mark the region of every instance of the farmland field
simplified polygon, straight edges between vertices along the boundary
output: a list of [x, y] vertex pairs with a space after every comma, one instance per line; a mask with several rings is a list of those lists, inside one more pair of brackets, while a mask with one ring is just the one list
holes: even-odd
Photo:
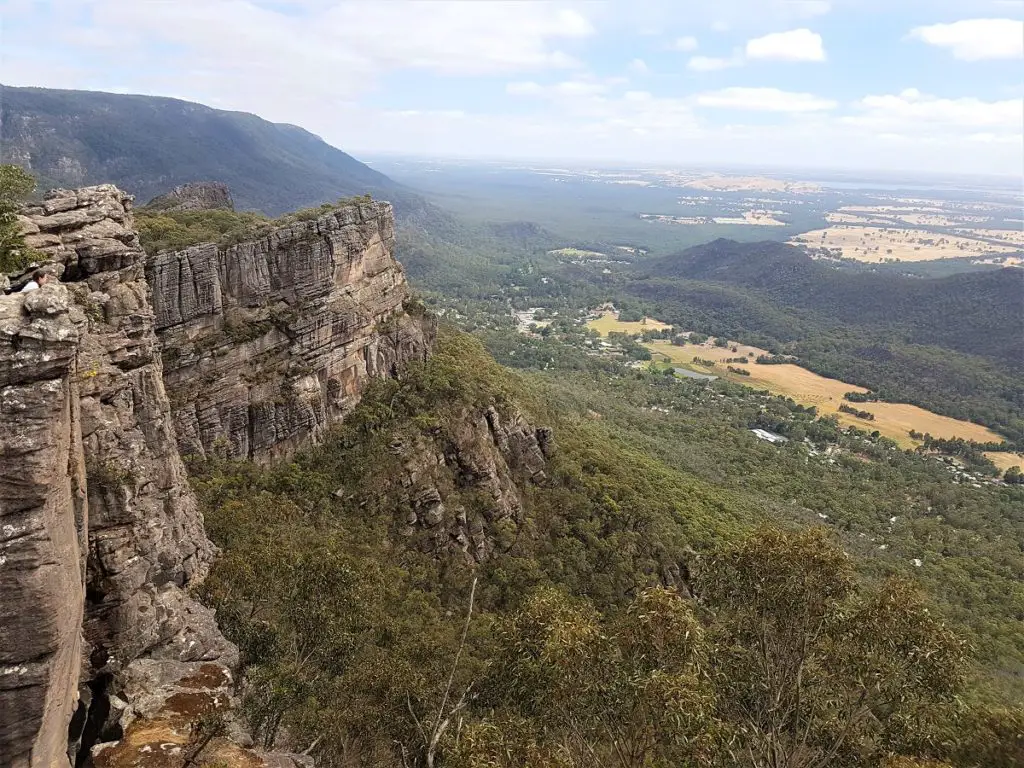
[[985, 455], [1003, 472], [1011, 467], [1017, 466], [1024, 470], [1024, 454], [1020, 454], [1008, 452], [986, 452]]
[[[708, 344], [675, 346], [666, 341], [656, 341], [647, 345], [651, 351], [665, 359], [705, 373], [711, 372], [729, 380], [789, 397], [806, 406], [816, 406], [820, 415], [835, 414], [841, 423], [870, 431], [875, 430], [906, 448], [919, 445], [908, 436], [911, 430], [947, 439], [955, 437], [982, 442], [1003, 440], [1001, 436], [983, 426], [942, 416], [910, 404], [877, 402], [856, 404], [856, 408], [874, 413], [875, 421], [863, 420], [838, 410], [839, 405], [845, 402], [843, 394], [850, 391], [867, 392], [863, 388], [818, 375], [796, 364], [758, 364], [753, 362], [759, 354], [767, 354], [764, 350], [744, 345], [731, 345], [725, 349]], [[731, 365], [750, 371], [750, 376], [737, 375], [728, 371], [724, 359], [747, 356], [751, 363]], [[694, 356], [720, 363], [712, 367], [693, 364]]]
[[588, 321], [587, 327], [598, 331], [603, 337], [612, 332], [635, 334], [641, 333], [645, 330], [661, 330], [671, 327], [666, 324], [651, 318], [646, 318], [642, 321], [625, 322], [619, 320], [617, 314], [610, 312], [605, 312], [601, 317]]
[[[857, 218], [851, 214], [845, 214], [843, 219], [850, 223], [836, 224], [825, 229], [807, 232], [793, 238], [792, 242], [814, 248], [841, 249], [843, 257], [870, 263], [881, 263], [890, 259], [914, 262], [948, 258], [981, 257], [986, 254], [1019, 254], [1020, 246], [1011, 244], [994, 244], [952, 234], [940, 234], [919, 229], [871, 226], [858, 226], [851, 219]], [[1019, 257], [1008, 257], [1006, 262], [1019, 263]]]

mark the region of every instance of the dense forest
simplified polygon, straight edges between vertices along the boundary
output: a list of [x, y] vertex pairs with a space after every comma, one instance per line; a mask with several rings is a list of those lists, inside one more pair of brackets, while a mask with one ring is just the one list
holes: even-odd
[[[880, 765], [891, 758], [942, 759], [953, 765], [1011, 766], [1022, 756], [1016, 734], [1024, 651], [1016, 624], [1024, 605], [1019, 552], [1024, 490], [952, 485], [937, 464], [866, 436], [850, 436], [796, 404], [720, 381], [710, 386], [648, 373], [581, 367], [514, 373], [497, 365], [473, 338], [446, 329], [434, 357], [396, 380], [379, 381], [328, 443], [272, 470], [218, 461], [192, 467], [211, 533], [225, 553], [204, 589], [246, 662], [245, 715], [262, 744], [312, 745], [322, 765], [585, 766], [769, 765], [773, 753], [802, 765]], [[400, 498], [391, 482], [403, 460], [394, 447], [455, 440], [465, 420], [493, 406], [553, 427], [555, 450], [542, 482], [517, 479], [524, 510], [516, 528], [493, 528], [494, 550], [482, 563], [436, 553], [425, 539], [408, 539]], [[760, 443], [746, 430], [757, 424], [797, 437], [781, 448]], [[488, 500], [463, 497], [453, 475], [453, 494], [473, 514], [485, 514]]]
[[690, 249], [678, 255], [643, 264], [640, 270], [655, 279], [676, 278], [723, 284], [752, 291], [754, 297], [796, 316], [794, 331], [798, 332], [800, 318], [819, 326], [827, 321], [834, 326], [858, 326], [887, 338], [900, 338], [911, 344], [939, 346], [972, 355], [983, 357], [1020, 369], [1024, 366], [1024, 338], [1019, 332], [1024, 326], [1024, 272], [1018, 269], [991, 270], [927, 279], [840, 270], [809, 257], [796, 247], [774, 242], [746, 243], [718, 240]]

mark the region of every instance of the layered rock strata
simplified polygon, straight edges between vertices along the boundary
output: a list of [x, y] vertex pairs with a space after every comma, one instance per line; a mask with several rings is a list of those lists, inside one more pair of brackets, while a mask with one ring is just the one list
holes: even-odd
[[[193, 718], [224, 707], [237, 652], [219, 633], [212, 612], [189, 598], [188, 589], [204, 576], [213, 555], [177, 444], [191, 453], [273, 458], [315, 439], [354, 406], [369, 377], [394, 373], [404, 361], [427, 354], [432, 334], [431, 322], [403, 311], [409, 296], [401, 270], [389, 252], [394, 230], [387, 204], [360, 205], [286, 228], [258, 242], [219, 251], [210, 245], [159, 256], [148, 266], [153, 288], [146, 282], [146, 259], [132, 225], [131, 198], [110, 185], [52, 192], [21, 219], [29, 241], [62, 276], [60, 282], [27, 294], [0, 296], [0, 644], [0, 765], [16, 768], [67, 766], [89, 753], [99, 766], [157, 765], [157, 758], [181, 762]], [[261, 755], [216, 739], [216, 754], [226, 765], [301, 765], [306, 758]]]
[[193, 182], [193, 183], [177, 186], [167, 193], [156, 197], [147, 204], [146, 208], [167, 212], [206, 210], [234, 210], [233, 200], [227, 185], [219, 182]]
[[[12, 615], [5, 615], [0, 640], [3, 680], [0, 684], [0, 709], [17, 714], [18, 726], [12, 730], [5, 716], [0, 748], [12, 765], [66, 765], [69, 719], [77, 699], [101, 692], [104, 708], [121, 675], [139, 658], [164, 654], [183, 662], [218, 657], [231, 651], [212, 622], [190, 627], [189, 615], [204, 612], [183, 590], [204, 575], [213, 554], [176, 445], [144, 271], [144, 257], [130, 219], [130, 198], [112, 186], [53, 192], [42, 204], [26, 209], [30, 245], [41, 250], [68, 282], [0, 299], [0, 499], [3, 530], [0, 584]], [[98, 739], [120, 719], [108, 711], [99, 719], [82, 704], [70, 741], [92, 729], [88, 739]]]
[[212, 454], [265, 461], [286, 456], [301, 446], [321, 440], [329, 426], [355, 407], [366, 384], [374, 377], [394, 375], [406, 361], [424, 358], [432, 342], [433, 324], [426, 316], [410, 312], [408, 287], [402, 269], [393, 256], [394, 220], [390, 203], [374, 202], [344, 206], [314, 220], [288, 225], [259, 240], [222, 249], [210, 244], [156, 255], [147, 270], [153, 293], [156, 329], [164, 350], [164, 378], [172, 403], [181, 453], [204, 456]]

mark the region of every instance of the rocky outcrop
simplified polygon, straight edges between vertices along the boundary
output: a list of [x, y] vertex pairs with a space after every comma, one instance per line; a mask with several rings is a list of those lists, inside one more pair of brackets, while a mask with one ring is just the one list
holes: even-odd
[[[226, 707], [237, 650], [220, 635], [212, 611], [195, 602], [187, 591], [204, 576], [214, 554], [188, 483], [178, 445], [193, 453], [271, 458], [318, 438], [353, 406], [370, 377], [394, 374], [404, 361], [426, 355], [434, 328], [428, 319], [405, 311], [410, 302], [403, 274], [391, 255], [393, 228], [390, 207], [382, 203], [354, 206], [279, 230], [263, 240], [222, 250], [207, 245], [156, 257], [148, 267], [133, 226], [130, 196], [110, 185], [57, 191], [23, 212], [22, 225], [30, 242], [62, 280], [30, 293], [0, 296], [0, 682], [0, 765], [16, 768], [67, 766], [86, 753], [101, 767], [180, 765], [196, 718]], [[227, 766], [301, 766], [308, 758], [259, 754], [221, 737], [211, 742], [214, 757]]]
[[429, 552], [460, 554], [472, 562], [483, 562], [495, 551], [511, 546], [523, 520], [524, 512], [520, 489], [546, 482], [548, 461], [555, 451], [550, 428], [532, 426], [520, 412], [511, 410], [504, 414], [492, 406], [480, 412], [465, 411], [450, 419], [446, 428], [439, 427], [408, 442], [396, 441], [390, 449], [400, 460], [401, 469], [395, 476], [393, 490], [397, 496], [401, 534]]
[[332, 423], [336, 423], [358, 403], [361, 392], [373, 377], [395, 375], [406, 361], [424, 358], [432, 342], [433, 322], [413, 308], [403, 270], [393, 257], [394, 221], [390, 203], [370, 202], [343, 206], [316, 219], [287, 225], [257, 241], [219, 249], [213, 243], [156, 255], [147, 271], [152, 286], [156, 328], [164, 350], [164, 378], [172, 401], [177, 434], [182, 453], [203, 456], [214, 454], [265, 461], [286, 456], [305, 444], [319, 441]]
[[68, 723], [77, 698], [81, 659], [81, 628], [85, 596], [86, 521], [85, 474], [77, 378], [72, 374], [76, 362], [80, 325], [69, 317], [70, 303], [65, 289], [47, 288], [32, 294], [0, 297], [0, 445], [0, 607], [0, 764], [7, 766], [54, 765], [65, 750]]
[[[204, 575], [213, 554], [175, 442], [141, 250], [130, 217], [130, 198], [112, 186], [52, 192], [43, 203], [25, 210], [31, 242], [69, 282], [0, 299], [0, 511], [0, 573], [5, 611], [0, 647], [4, 675], [0, 687], [0, 710], [18, 714], [14, 729], [5, 717], [0, 730], [0, 764], [65, 765], [70, 715], [78, 697], [100, 693], [105, 708], [123, 675], [137, 659], [169, 654], [181, 661], [220, 657], [231, 650], [212, 623], [189, 625], [190, 611], [203, 612], [183, 590]], [[91, 728], [90, 741], [121, 728], [124, 718], [99, 717], [82, 706], [76, 715], [72, 743]]]
[[175, 187], [167, 193], [156, 197], [147, 204], [148, 209], [166, 212], [206, 210], [234, 210], [234, 203], [227, 185], [219, 182], [208, 181], [206, 182], [195, 182]]

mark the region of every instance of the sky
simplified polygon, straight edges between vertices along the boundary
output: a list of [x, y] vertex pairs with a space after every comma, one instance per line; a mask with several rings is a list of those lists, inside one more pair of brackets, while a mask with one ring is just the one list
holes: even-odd
[[0, 83], [171, 96], [302, 126], [351, 154], [538, 159], [665, 167], [720, 163], [802, 168], [1024, 175], [1024, 0], [146, 0], [0, 0]]

